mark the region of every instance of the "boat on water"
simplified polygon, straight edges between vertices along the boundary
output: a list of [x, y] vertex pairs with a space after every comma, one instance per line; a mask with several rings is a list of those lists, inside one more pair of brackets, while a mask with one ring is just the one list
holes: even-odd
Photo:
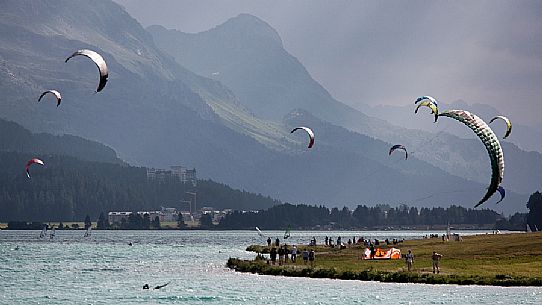
[[47, 226], [44, 226], [41, 232], [40, 231], [40, 236], [38, 237], [42, 238], [46, 238], [45, 237], [47, 234]]

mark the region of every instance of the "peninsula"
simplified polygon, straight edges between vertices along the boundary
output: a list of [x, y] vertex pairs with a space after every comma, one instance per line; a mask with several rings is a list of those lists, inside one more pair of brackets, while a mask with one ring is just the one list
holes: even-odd
[[[276, 275], [298, 277], [326, 278], [352, 280], [413, 283], [444, 284], [514, 286], [542, 286], [542, 233], [488, 234], [463, 237], [462, 241], [444, 241], [440, 238], [408, 240], [396, 245], [377, 246], [381, 248], [399, 248], [404, 256], [410, 248], [414, 255], [413, 271], [407, 271], [405, 260], [365, 260], [361, 259], [365, 247], [360, 244], [343, 249], [333, 248], [322, 245], [313, 246], [297, 245], [298, 250], [313, 249], [316, 253], [313, 267], [305, 263], [299, 254], [295, 263], [290, 260], [286, 263], [273, 265], [262, 253], [268, 253], [270, 249], [266, 246], [252, 245], [246, 250], [258, 253], [254, 260], [242, 260], [230, 257], [226, 266], [237, 271], [269, 275]], [[433, 274], [431, 256], [434, 250], [442, 255], [439, 274]]]

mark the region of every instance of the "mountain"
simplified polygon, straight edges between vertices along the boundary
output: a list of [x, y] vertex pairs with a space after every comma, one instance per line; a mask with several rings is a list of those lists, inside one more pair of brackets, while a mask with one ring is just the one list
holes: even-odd
[[[252, 160], [268, 155], [266, 146], [250, 137], [236, 131], [233, 125], [242, 123], [241, 117], [250, 122], [241, 124], [249, 134], [251, 125], [265, 125], [250, 134], [278, 132], [272, 123], [261, 123], [237, 105], [233, 94], [218, 82], [198, 76], [180, 66], [154, 46], [151, 36], [119, 6], [109, 1], [8, 1], [2, 3], [0, 13], [0, 67], [2, 98], [0, 106], [2, 117], [20, 123], [32, 131], [59, 134], [74, 134], [102, 142], [118, 151], [121, 158], [131, 163], [165, 167], [176, 163], [194, 167], [204, 176], [241, 185], [242, 180], [234, 178], [240, 169], [253, 166]], [[93, 94], [97, 84], [96, 67], [84, 57], [64, 64], [64, 59], [74, 51], [82, 48], [94, 49], [104, 56], [110, 71], [110, 78], [103, 92]], [[37, 103], [37, 98], [42, 90], [57, 88], [63, 94], [63, 104], [57, 108], [48, 102]], [[215, 105], [223, 113], [234, 113], [219, 118]], [[260, 136], [262, 142], [270, 137]]]
[[[432, 132], [438, 132], [431, 120], [404, 120], [405, 113], [412, 112], [412, 103], [407, 104], [409, 105], [399, 106], [384, 105], [376, 106], [363, 105], [361, 108], [366, 114], [381, 118], [389, 122], [408, 129], [417, 129]], [[511, 136], [504, 141], [513, 143], [523, 150], [530, 151], [536, 151], [542, 154], [542, 129], [520, 124], [515, 122], [513, 117], [510, 117], [513, 125], [513, 132]], [[473, 105], [460, 100], [449, 103], [443, 103], [441, 100], [439, 104], [440, 109], [468, 109], [488, 122], [492, 118], [498, 115], [504, 115], [491, 105], [475, 103]], [[476, 136], [470, 130], [466, 130], [463, 125], [447, 124], [445, 132], [464, 138], [473, 138]], [[492, 129], [501, 137], [505, 134], [506, 128], [504, 123], [498, 121], [492, 125]]]
[[[194, 73], [175, 57], [166, 54], [154, 44], [153, 37], [119, 6], [109, 1], [5, 1], [0, 4], [0, 103], [0, 116], [18, 123], [36, 133], [72, 134], [103, 143], [118, 152], [120, 158], [132, 164], [159, 167], [179, 164], [196, 168], [201, 177], [214, 179], [235, 187], [289, 201], [354, 206], [360, 203], [415, 203], [427, 206], [458, 204], [471, 205], [483, 194], [487, 180], [479, 184], [432, 166], [433, 159], [413, 153], [414, 166], [388, 163], [386, 143], [390, 137], [403, 137], [402, 129], [365, 115], [332, 99], [330, 95], [308, 75], [300, 63], [290, 56], [283, 62], [280, 56], [275, 65], [277, 74], [260, 84], [278, 81], [280, 85], [264, 92], [282, 94], [280, 88], [287, 85], [289, 93], [299, 98], [290, 98], [274, 116], [258, 115], [253, 106], [266, 102], [265, 94], [256, 95], [249, 101], [224, 79], [213, 79], [213, 71], [210, 78]], [[241, 23], [229, 33], [231, 42], [240, 42], [238, 32], [252, 39], [266, 39], [269, 43], [268, 48], [256, 49], [264, 62], [280, 39], [267, 27]], [[110, 79], [102, 92], [93, 94], [97, 84], [96, 67], [84, 57], [62, 62], [73, 50], [89, 48], [102, 53], [110, 68]], [[305, 135], [288, 133], [293, 125], [302, 124], [311, 119], [319, 135], [314, 149], [307, 150]], [[523, 211], [526, 198], [510, 189], [507, 198], [507, 205], [498, 205], [502, 212]], [[62, 105], [58, 108], [49, 100], [37, 103], [37, 98], [44, 89], [58, 89], [63, 95]], [[257, 46], [240, 44], [235, 48], [247, 53], [247, 62], [257, 63], [256, 58], [249, 59]], [[296, 79], [286, 78], [286, 84], [281, 78], [284, 69], [296, 75]], [[409, 131], [412, 139], [422, 141], [418, 131]], [[295, 81], [301, 82], [307, 90], [298, 92]], [[260, 74], [244, 77], [248, 84]], [[300, 116], [292, 117], [291, 109], [299, 109]], [[470, 188], [475, 189], [472, 194], [458, 195]], [[464, 155], [459, 155], [456, 162], [460, 164]], [[352, 132], [365, 129], [364, 135]], [[249, 22], [259, 22], [254, 18], [248, 17]], [[388, 135], [375, 137], [376, 132]], [[433, 134], [427, 133], [427, 143]]]
[[219, 81], [227, 86], [239, 97], [239, 101], [258, 117], [274, 121], [281, 120], [283, 116], [295, 108], [308, 109], [319, 117], [329, 122], [367, 133], [389, 127], [385, 121], [368, 116], [336, 100], [317, 82], [309, 74], [303, 65], [293, 56], [286, 51], [278, 34], [272, 27], [260, 19], [249, 14], [241, 14], [210, 30], [204, 32], [193, 34], [172, 30], [168, 30], [161, 26], [151, 26], [146, 29], [152, 34], [157, 46], [172, 56], [182, 65], [199, 74]]
[[[239, 97], [239, 101], [258, 116], [269, 119], [277, 120], [296, 108], [306, 109], [320, 119], [362, 134], [391, 143], [401, 143], [414, 152], [418, 158], [451, 174], [486, 184], [490, 173], [489, 160], [482, 144], [470, 140], [472, 132], [463, 125], [446, 118], [440, 120], [438, 124], [433, 124], [430, 116], [423, 111], [415, 116], [413, 100], [410, 109], [405, 109], [391, 120], [394, 124], [367, 115], [336, 100], [321, 86], [314, 80], [298, 60], [285, 50], [276, 32], [268, 24], [254, 16], [241, 14], [207, 31], [191, 34], [185, 33], [175, 30], [168, 30], [161, 26], [151, 26], [147, 28], [160, 48], [174, 57], [180, 63], [196, 73], [218, 80], [223, 83]], [[542, 155], [538, 153], [529, 153], [503, 141], [507, 165], [504, 186], [508, 189], [527, 194], [542, 187], [542, 183], [538, 169], [542, 167]], [[415, 129], [408, 129], [402, 126], [415, 127], [421, 121], [425, 122], [423, 130]], [[461, 137], [448, 133], [447, 130], [456, 130]], [[523, 159], [533, 163], [528, 166], [522, 166]]]
[[[322, 185], [327, 178], [330, 183], [341, 186], [326, 189], [335, 198], [352, 206], [359, 204], [368, 204], [401, 202], [410, 205], [430, 207], [439, 202], [444, 202], [469, 206], [470, 204], [478, 201], [485, 192], [487, 185], [469, 181], [461, 177], [450, 175], [441, 169], [427, 163], [413, 151], [405, 161], [403, 151], [397, 151], [389, 157], [388, 152], [391, 145], [380, 140], [364, 135], [350, 131], [342, 127], [331, 124], [320, 119], [303, 110], [298, 109], [289, 114], [285, 119], [285, 123], [290, 126], [298, 126], [302, 123], [309, 125], [318, 132], [316, 151], [305, 155], [307, 160], [298, 160], [305, 164], [304, 175], [294, 175], [289, 183], [300, 185], [305, 192], [309, 191], [319, 194], [318, 185]], [[512, 191], [507, 193], [507, 203], [494, 208], [500, 211], [522, 210], [526, 196]], [[326, 173], [321, 182], [317, 182], [321, 173]], [[319, 165], [324, 163], [332, 164], [325, 169]], [[328, 151], [339, 150], [334, 156]]]
[[116, 153], [113, 149], [95, 141], [90, 141], [77, 136], [67, 135], [53, 135], [45, 133], [33, 133], [16, 123], [0, 119], [0, 151], [14, 152], [34, 154], [37, 158], [42, 155], [61, 155], [73, 157], [82, 160], [109, 163], [123, 164], [123, 161], [118, 158]]
[[[96, 219], [100, 212], [115, 210], [131, 211], [136, 210], [157, 210], [163, 205], [184, 208], [178, 202], [187, 196], [185, 191], [197, 191], [199, 203], [219, 209], [255, 210], [268, 208], [282, 202], [261, 195], [233, 189], [227, 185], [208, 180], [199, 180], [196, 187], [173, 180], [148, 180], [145, 168], [130, 166], [118, 159], [114, 150], [102, 144], [75, 136], [67, 135], [57, 136], [46, 133], [34, 134], [16, 123], [0, 120], [0, 158], [3, 164], [0, 170], [0, 221], [22, 220], [29, 221], [82, 221], [87, 214]], [[45, 166], [32, 166], [32, 179], [27, 178], [24, 169], [25, 162], [34, 156], [44, 160]]]

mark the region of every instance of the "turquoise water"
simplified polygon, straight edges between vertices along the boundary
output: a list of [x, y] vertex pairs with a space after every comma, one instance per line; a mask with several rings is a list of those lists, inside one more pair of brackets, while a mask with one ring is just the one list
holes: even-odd
[[[94, 231], [91, 238], [83, 238], [84, 231], [57, 231], [54, 239], [38, 239], [39, 231], [0, 231], [0, 304], [274, 304], [542, 304], [542, 288], [462, 286], [449, 285], [398, 284], [388, 283], [279, 277], [236, 273], [224, 267], [228, 257], [254, 258], [254, 254], [243, 251], [248, 244], [264, 242], [255, 232], [243, 231], [210, 232], [206, 231]], [[314, 235], [320, 242], [325, 235], [336, 237], [340, 235], [345, 242], [354, 236], [370, 238], [418, 238], [423, 235], [436, 232], [294, 232], [291, 243], [307, 242]], [[168, 286], [159, 290], [143, 290], [142, 285], [147, 283], [152, 287], [169, 282]], [[272, 236], [280, 236], [283, 232], [263, 232]]]

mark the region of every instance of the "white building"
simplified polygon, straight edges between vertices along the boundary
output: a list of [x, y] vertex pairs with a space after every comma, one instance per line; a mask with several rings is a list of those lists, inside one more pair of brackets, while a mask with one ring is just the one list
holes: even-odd
[[132, 212], [109, 212], [108, 215], [108, 220], [111, 225], [116, 224], [120, 224], [122, 221], [122, 219], [128, 220], [128, 216], [132, 214]]
[[[142, 217], [146, 214], [148, 214], [151, 221], [153, 221], [157, 216], [161, 222], [173, 222], [177, 221], [178, 217], [178, 213], [176, 208], [170, 208], [162, 207], [160, 211], [140, 211], [136, 213]], [[110, 224], [121, 224], [123, 218], [126, 222], [129, 216], [133, 213], [125, 211], [123, 212], [108, 212], [108, 219]]]
[[196, 169], [189, 169], [185, 167], [181, 166], [171, 166], [170, 169], [171, 167], [172, 176], [180, 181], [184, 184], [187, 183], [191, 183], [194, 187], [198, 184], [197, 183]]
[[181, 166], [170, 166], [171, 170], [160, 169], [152, 168], [147, 168], [147, 179], [152, 180], [157, 180], [162, 182], [168, 179], [174, 179], [183, 183], [183, 184], [190, 183], [195, 187], [197, 184], [197, 180], [196, 169], [189, 169], [185, 167]]

